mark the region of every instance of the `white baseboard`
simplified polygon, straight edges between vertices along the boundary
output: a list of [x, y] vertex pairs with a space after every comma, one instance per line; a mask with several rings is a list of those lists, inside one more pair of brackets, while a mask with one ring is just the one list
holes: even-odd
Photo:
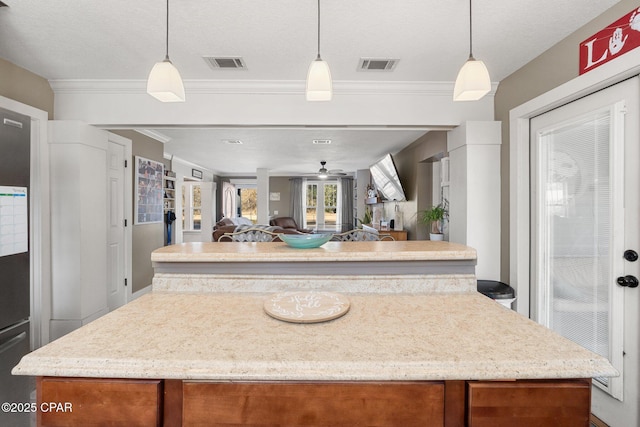
[[131, 295], [131, 300], [129, 301], [132, 301], [147, 293], [151, 292], [152, 288], [152, 286], [150, 283], [148, 286], [141, 289], [135, 292]]

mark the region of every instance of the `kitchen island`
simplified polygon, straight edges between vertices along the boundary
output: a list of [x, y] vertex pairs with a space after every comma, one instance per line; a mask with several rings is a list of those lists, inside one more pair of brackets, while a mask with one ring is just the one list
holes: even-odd
[[[322, 273], [324, 266], [291, 275], [227, 270], [226, 263], [259, 262], [278, 263], [269, 253], [290, 252], [278, 243], [222, 243], [212, 251], [196, 245], [179, 245], [154, 252], [154, 263], [165, 272], [155, 274], [154, 291], [30, 354], [14, 370], [14, 374], [37, 375], [39, 402], [61, 401], [74, 404], [73, 413], [38, 412], [41, 425], [88, 425], [86, 420], [102, 420], [123, 425], [344, 425], [415, 426], [549, 425], [588, 426], [591, 377], [617, 375], [609, 362], [481, 295], [470, 284], [466, 264], [475, 262], [475, 250], [457, 245], [423, 242], [409, 247], [389, 242], [390, 246], [336, 242], [327, 248], [293, 251], [286, 262], [318, 263], [411, 261], [422, 265], [419, 269], [392, 270], [394, 274], [350, 275], [338, 268], [335, 275]], [[294, 289], [340, 291], [352, 304], [344, 316], [327, 322], [297, 325], [267, 316], [262, 305], [275, 292]], [[180, 260], [193, 265], [190, 274], [178, 265]], [[446, 263], [452, 261], [454, 273], [445, 273]], [[229, 244], [222, 258], [215, 251]], [[192, 258], [184, 253], [201, 252]]]

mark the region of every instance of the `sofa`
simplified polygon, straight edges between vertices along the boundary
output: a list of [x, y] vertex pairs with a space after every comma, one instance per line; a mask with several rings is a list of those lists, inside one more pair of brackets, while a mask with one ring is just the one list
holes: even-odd
[[300, 228], [292, 217], [278, 217], [270, 220], [270, 225], [280, 227], [286, 230], [295, 231], [309, 234], [310, 230]]

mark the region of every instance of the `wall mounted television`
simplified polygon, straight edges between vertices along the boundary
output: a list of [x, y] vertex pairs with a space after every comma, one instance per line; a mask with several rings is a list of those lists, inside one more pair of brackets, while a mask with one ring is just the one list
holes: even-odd
[[380, 195], [383, 200], [392, 201], [405, 201], [406, 199], [395, 165], [392, 158], [391, 154], [387, 154], [381, 159], [369, 167], [373, 182]]

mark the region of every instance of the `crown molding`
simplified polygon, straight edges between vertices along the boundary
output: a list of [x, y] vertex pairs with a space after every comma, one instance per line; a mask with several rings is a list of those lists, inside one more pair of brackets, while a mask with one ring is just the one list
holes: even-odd
[[170, 137], [164, 134], [154, 130], [142, 128], [134, 128], [133, 130], [141, 134], [158, 141], [164, 144], [172, 140]]
[[[453, 91], [454, 82], [393, 81], [333, 81], [334, 94], [343, 95], [412, 95], [445, 96], [450, 97]], [[305, 81], [264, 80], [184, 80], [185, 91], [191, 94], [305, 94]], [[48, 80], [55, 94], [85, 93], [90, 94], [146, 94], [146, 80], [101, 80], [79, 79], [75, 80], [66, 79], [62, 80]], [[492, 83], [492, 90], [488, 96], [494, 96], [499, 83]]]

